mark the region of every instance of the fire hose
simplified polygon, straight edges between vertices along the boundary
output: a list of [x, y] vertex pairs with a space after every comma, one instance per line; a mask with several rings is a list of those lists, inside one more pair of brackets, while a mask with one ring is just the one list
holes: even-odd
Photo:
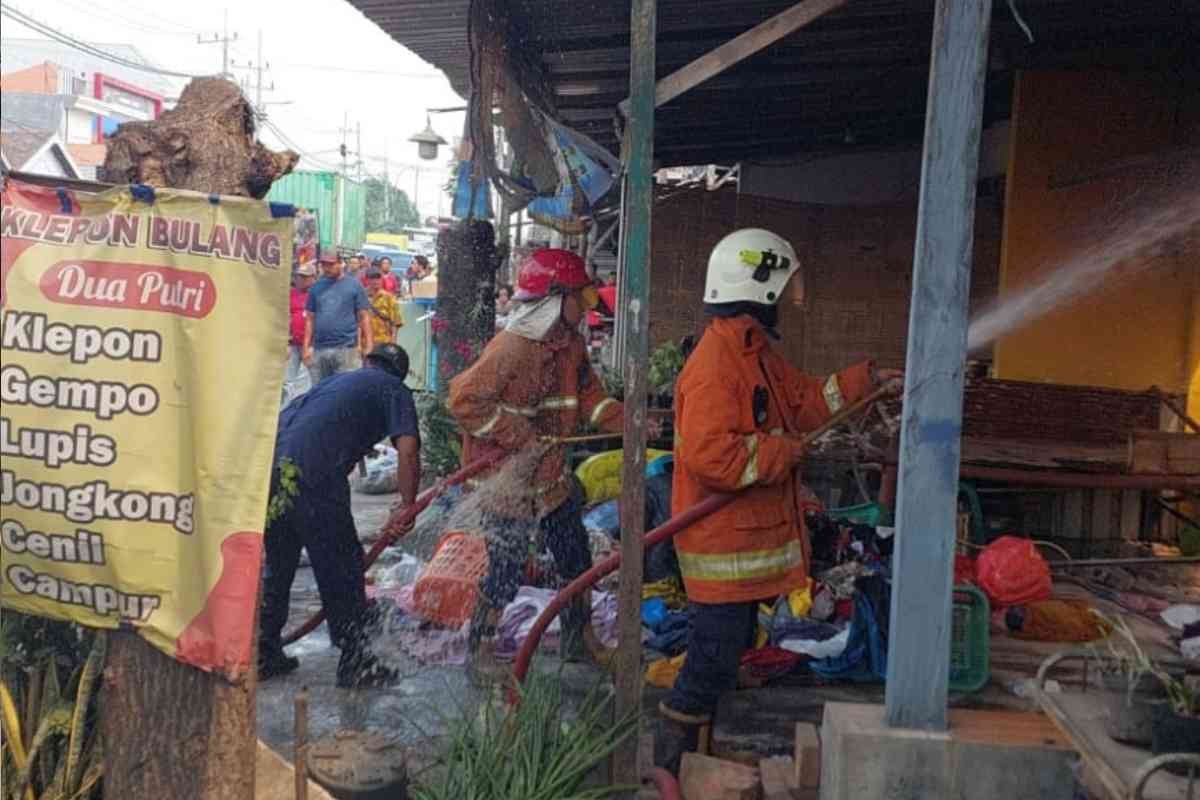
[[[619, 552], [614, 554], [577, 577], [556, 595], [536, 620], [517, 654], [513, 672], [516, 686], [522, 685], [542, 636], [559, 613], [574, 599], [620, 566], [621, 558]], [[647, 549], [671, 538], [684, 529], [727, 505], [737, 497], [737, 493], [720, 493], [711, 495], [699, 503], [674, 516], [645, 535], [642, 548]], [[820, 426], [799, 438], [806, 444], [810, 444], [846, 420], [871, 407], [874, 403], [898, 389], [898, 384], [887, 384], [853, 404], [841, 409]], [[519, 694], [514, 691], [509, 694], [512, 703], [519, 702]]]

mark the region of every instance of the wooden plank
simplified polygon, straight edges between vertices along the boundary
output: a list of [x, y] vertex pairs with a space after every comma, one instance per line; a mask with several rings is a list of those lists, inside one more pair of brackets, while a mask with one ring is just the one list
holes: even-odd
[[1077, 539], [1082, 538], [1084, 525], [1083, 518], [1084, 490], [1075, 490], [1062, 495], [1062, 528], [1058, 535], [1068, 538]]
[[1028, 441], [985, 437], [964, 437], [962, 443], [962, 459], [964, 463], [987, 465], [1039, 468], [1071, 469], [1079, 471], [1116, 472], [1124, 468], [1129, 458], [1128, 447], [1124, 445], [1080, 445], [1068, 442], [1037, 440]]
[[1200, 436], [1192, 433], [1176, 433], [1161, 431], [1135, 430], [1130, 435], [1128, 449], [1128, 470], [1133, 473], [1144, 474], [1180, 474], [1189, 475], [1200, 474]]
[[[1152, 756], [1148, 751], [1118, 743], [1105, 734], [1104, 713], [1095, 695], [1075, 692], [1061, 693], [1038, 693], [1038, 702], [1047, 715], [1071, 742], [1082, 758], [1086, 770], [1094, 781], [1090, 783], [1102, 789], [1110, 800], [1128, 800], [1133, 775]], [[1150, 781], [1143, 795], [1147, 800], [1184, 800], [1187, 796], [1187, 780], [1160, 771]]]
[[[624, 421], [624, 456], [620, 520], [622, 533], [620, 582], [618, 592], [618, 647], [615, 683], [617, 718], [640, 714], [642, 685], [641, 610], [642, 598], [648, 343], [649, 273], [653, 187], [654, 90], [657, 1], [653, 0], [632, 0], [630, 29], [631, 39], [630, 94], [632, 101], [627, 132], [627, 174], [622, 206], [621, 301], [624, 317], [622, 359], [625, 390]], [[613, 783], [637, 786], [642, 775], [636, 734], [612, 753], [611, 772]]]
[[991, 0], [968, 3], [938, 0], [935, 11], [907, 354], [900, 455], [896, 538], [886, 692], [886, 720], [893, 727], [945, 730], [948, 693], [952, 574], [962, 429], [963, 381], [977, 177]]
[[[691, 89], [792, 33], [832, 10], [844, 5], [847, 0], [805, 0], [726, 42], [659, 81], [655, 93], [655, 106], [662, 106]], [[623, 114], [629, 115], [632, 96], [618, 104]]]
[[1138, 541], [1142, 539], [1141, 523], [1142, 515], [1142, 492], [1135, 490], [1125, 490], [1120, 495], [1120, 521], [1119, 530], [1121, 538], [1127, 541]]
[[1110, 490], [1094, 490], [1090, 521], [1090, 541], [1094, 544], [1101, 541], [1115, 538], [1118, 532], [1113, 524], [1113, 504], [1117, 494]]

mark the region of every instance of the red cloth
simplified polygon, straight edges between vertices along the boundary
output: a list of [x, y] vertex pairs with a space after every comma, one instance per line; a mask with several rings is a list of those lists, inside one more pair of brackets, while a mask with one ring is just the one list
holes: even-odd
[[308, 292], [307, 290], [302, 290], [292, 287], [290, 293], [289, 344], [299, 346], [303, 344], [304, 331], [305, 327], [304, 314]]
[[597, 293], [609, 314], [615, 316], [617, 303], [617, 287], [614, 285], [601, 287], [597, 289]]

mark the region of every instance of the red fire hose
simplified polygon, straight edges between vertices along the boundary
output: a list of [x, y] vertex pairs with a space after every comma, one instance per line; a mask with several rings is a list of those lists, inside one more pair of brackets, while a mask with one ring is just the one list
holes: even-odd
[[[508, 454], [502, 451], [497, 451], [467, 465], [417, 496], [416, 500], [394, 519], [389, 518], [385, 527], [396, 526], [392, 530], [383, 534], [374, 544], [365, 556], [364, 563], [364, 571], [372, 565], [383, 551], [403, 535], [405, 528], [436, 498], [451, 486], [461, 483], [503, 460]], [[315, 630], [325, 619], [324, 609], [316, 613], [297, 629], [285, 635], [282, 640], [284, 645], [291, 644]]]
[[[615, 553], [578, 577], [557, 594], [535, 622], [519, 650], [514, 665], [515, 684], [523, 683], [533, 655], [545, 631], [554, 619], [571, 600], [619, 567], [621, 559], [619, 553]], [[683, 512], [672, 517], [664, 523], [646, 534], [643, 540], [644, 547], [648, 548], [672, 537], [680, 531], [730, 503], [736, 495], [732, 494], [715, 494]]]

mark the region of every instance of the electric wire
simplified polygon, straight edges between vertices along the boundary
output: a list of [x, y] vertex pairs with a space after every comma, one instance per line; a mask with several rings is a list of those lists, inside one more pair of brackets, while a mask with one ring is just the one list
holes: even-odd
[[89, 44], [62, 32], [14, 8], [6, 3], [0, 3], [0, 14], [9, 18], [55, 41], [92, 56], [132, 69], [172, 77], [190, 79], [203, 76], [164, 69], [131, 60]]

